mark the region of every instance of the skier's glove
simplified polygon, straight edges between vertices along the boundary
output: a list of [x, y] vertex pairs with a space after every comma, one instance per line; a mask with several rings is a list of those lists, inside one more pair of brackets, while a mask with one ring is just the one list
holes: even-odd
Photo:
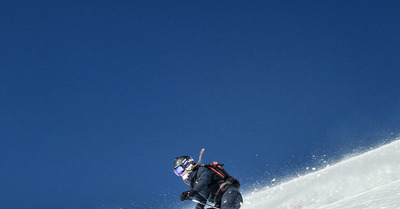
[[181, 201], [190, 200], [190, 196], [193, 196], [192, 192], [190, 190], [188, 191], [182, 192], [181, 196], [180, 194], [180, 199]]

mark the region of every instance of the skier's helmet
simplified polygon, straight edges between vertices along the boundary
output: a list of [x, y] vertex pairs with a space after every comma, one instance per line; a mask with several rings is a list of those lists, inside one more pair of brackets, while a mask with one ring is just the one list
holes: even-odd
[[180, 157], [176, 157], [173, 164], [173, 168], [176, 175], [181, 176], [184, 172], [189, 166], [194, 164], [194, 159], [188, 156], [182, 156]]

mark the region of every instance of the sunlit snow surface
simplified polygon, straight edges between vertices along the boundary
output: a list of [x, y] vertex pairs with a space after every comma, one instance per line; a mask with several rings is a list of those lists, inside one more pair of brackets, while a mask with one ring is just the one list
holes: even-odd
[[315, 172], [281, 184], [271, 188], [266, 188], [260, 191], [244, 193], [244, 200], [243, 209], [393, 209], [400, 208], [400, 139], [396, 141], [358, 156], [348, 159], [336, 164]]

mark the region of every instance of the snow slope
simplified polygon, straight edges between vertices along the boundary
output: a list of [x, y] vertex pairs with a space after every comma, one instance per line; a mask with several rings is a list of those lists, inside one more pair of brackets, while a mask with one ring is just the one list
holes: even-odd
[[334, 165], [318, 171], [290, 181], [271, 188], [267, 188], [261, 191], [244, 194], [244, 200], [243, 209], [349, 209], [393, 209], [400, 208], [400, 139], [396, 141], [355, 157], [348, 159]]

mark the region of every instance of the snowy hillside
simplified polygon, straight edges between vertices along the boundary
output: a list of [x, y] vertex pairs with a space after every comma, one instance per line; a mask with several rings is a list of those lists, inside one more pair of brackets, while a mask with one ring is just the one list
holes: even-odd
[[261, 191], [244, 194], [244, 200], [243, 209], [362, 209], [393, 209], [400, 208], [400, 139], [391, 143], [358, 156], [349, 159], [315, 172], [271, 188], [267, 188]]

